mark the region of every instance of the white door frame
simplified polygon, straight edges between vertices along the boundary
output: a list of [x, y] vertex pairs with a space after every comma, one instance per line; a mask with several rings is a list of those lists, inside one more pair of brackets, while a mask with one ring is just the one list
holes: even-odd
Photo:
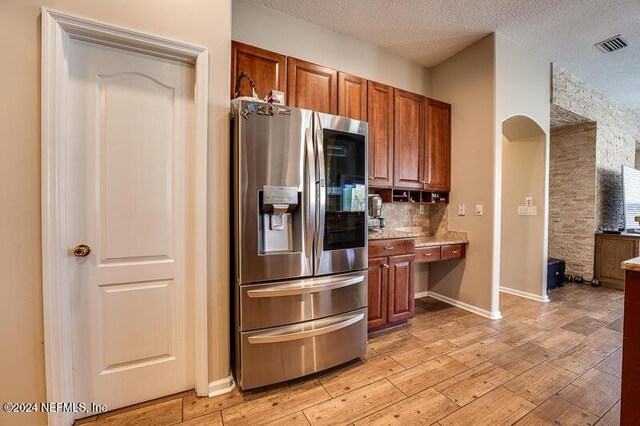
[[[209, 56], [207, 49], [90, 20], [43, 8], [42, 13], [42, 178], [42, 263], [46, 382], [47, 400], [53, 402], [73, 402], [71, 313], [68, 285], [62, 278], [62, 259], [67, 256], [69, 248], [62, 245], [64, 225], [66, 196], [62, 173], [66, 168], [65, 147], [65, 100], [67, 88], [68, 66], [65, 51], [71, 38], [93, 42], [193, 64], [195, 68], [195, 103], [194, 107], [195, 129], [195, 248], [194, 319], [195, 386], [197, 395], [208, 396], [207, 325], [207, 189], [208, 105]], [[73, 413], [49, 413], [49, 425], [69, 425], [73, 423]]]

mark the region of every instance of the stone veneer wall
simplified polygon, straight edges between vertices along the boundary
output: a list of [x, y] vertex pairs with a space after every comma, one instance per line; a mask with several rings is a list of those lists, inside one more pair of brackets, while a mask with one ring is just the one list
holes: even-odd
[[[596, 123], [596, 212], [595, 221], [596, 225], [617, 226], [621, 220], [623, 212], [623, 207], [620, 174], [622, 165], [634, 167], [636, 145], [640, 140], [640, 114], [617, 104], [595, 89], [566, 71], [554, 66], [553, 75], [552, 103]], [[584, 232], [591, 232], [585, 228]]]
[[595, 242], [594, 238], [596, 198], [596, 123], [587, 123], [561, 127], [552, 129], [550, 139], [549, 192], [549, 256], [566, 260], [567, 274], [578, 275], [590, 279], [593, 273]]
[[446, 205], [425, 205], [425, 213], [420, 215], [420, 204], [414, 203], [383, 203], [382, 215], [385, 219], [386, 223], [386, 228], [393, 229], [400, 227], [420, 227], [428, 231], [433, 235], [440, 235], [446, 233], [448, 229], [448, 210]]

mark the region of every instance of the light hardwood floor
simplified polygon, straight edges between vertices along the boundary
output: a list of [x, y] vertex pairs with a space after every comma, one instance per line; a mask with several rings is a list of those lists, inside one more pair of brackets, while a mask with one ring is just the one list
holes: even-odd
[[550, 293], [551, 302], [545, 304], [502, 293], [500, 303], [503, 320], [492, 321], [430, 298], [416, 300], [416, 315], [407, 326], [370, 337], [365, 359], [314, 376], [249, 392], [234, 391], [214, 398], [196, 398], [192, 391], [87, 419], [81, 423], [92, 425], [170, 425], [174, 424], [193, 425], [392, 425], [508, 425], [581, 424], [619, 425], [623, 293], [614, 290], [571, 284]]

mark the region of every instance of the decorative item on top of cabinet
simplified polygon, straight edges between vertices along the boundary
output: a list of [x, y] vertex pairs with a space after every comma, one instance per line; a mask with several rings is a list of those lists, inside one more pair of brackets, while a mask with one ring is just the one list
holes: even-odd
[[338, 72], [338, 115], [358, 120], [367, 121], [367, 80], [363, 78], [342, 72]]
[[426, 181], [425, 164], [426, 160], [425, 149], [424, 124], [425, 98], [420, 95], [394, 88], [394, 188], [403, 189], [425, 189]]
[[451, 105], [431, 99], [426, 99], [426, 158], [425, 162], [426, 166], [426, 189], [430, 191], [450, 191], [451, 143]]
[[393, 128], [394, 114], [393, 87], [374, 82], [368, 81], [368, 115], [367, 113], [369, 135], [368, 142], [369, 143], [368, 156], [369, 186], [376, 188], [391, 188], [393, 185], [393, 157], [394, 135]]
[[338, 105], [337, 101], [338, 83], [338, 78], [336, 70], [294, 58], [289, 57], [287, 62], [288, 86], [288, 104], [294, 107], [332, 114], [337, 114]]
[[[284, 91], [286, 99], [286, 66], [287, 60], [286, 56], [266, 50], [235, 41], [232, 41], [231, 70], [231, 98], [234, 99], [234, 91], [235, 81], [239, 73], [244, 71], [253, 77], [255, 82], [258, 96], [262, 99], [272, 90]], [[251, 89], [247, 80], [242, 82], [240, 96], [251, 96]]]

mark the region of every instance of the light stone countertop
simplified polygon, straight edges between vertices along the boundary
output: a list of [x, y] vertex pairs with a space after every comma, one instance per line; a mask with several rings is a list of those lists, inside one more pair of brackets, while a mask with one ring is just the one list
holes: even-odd
[[403, 231], [388, 229], [386, 229], [381, 232], [369, 232], [369, 240], [393, 239], [404, 238], [415, 238], [415, 247], [423, 247], [443, 245], [454, 244], [465, 244], [469, 243], [468, 236], [466, 232], [451, 231], [441, 235], [429, 235], [429, 232], [419, 229], [413, 229], [409, 231]]
[[622, 261], [621, 268], [627, 270], [640, 271], [640, 257], [637, 257], [623, 262]]

